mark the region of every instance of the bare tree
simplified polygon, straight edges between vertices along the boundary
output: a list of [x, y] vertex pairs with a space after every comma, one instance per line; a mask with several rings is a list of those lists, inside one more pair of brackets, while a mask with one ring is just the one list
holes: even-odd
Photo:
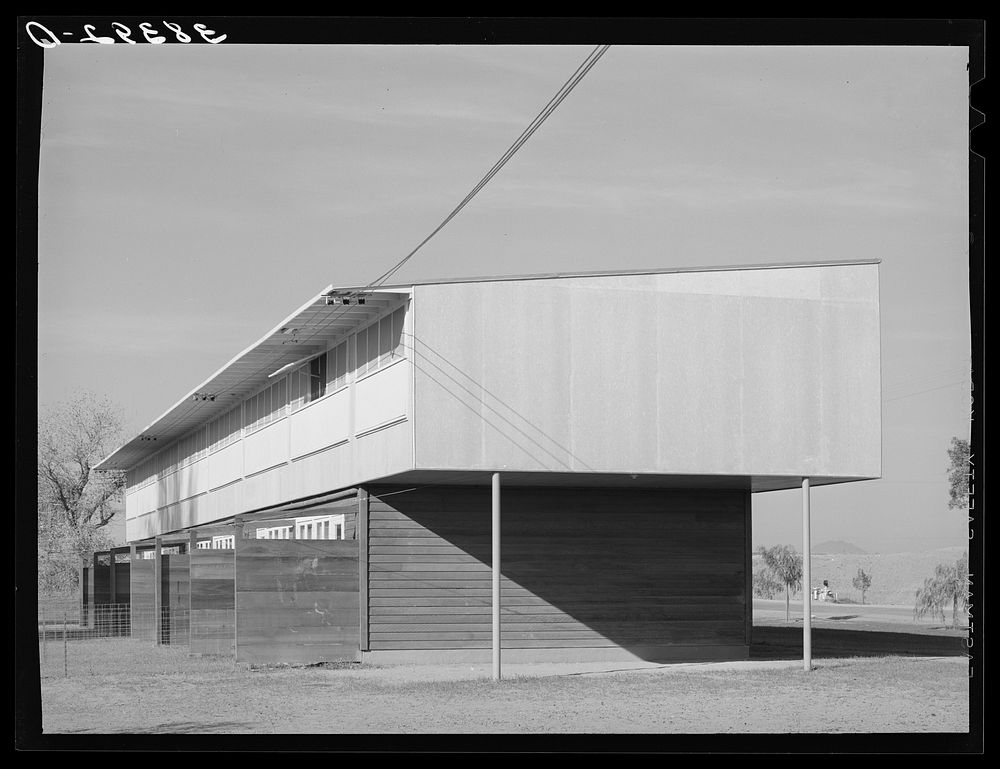
[[78, 560], [88, 552], [107, 546], [109, 539], [104, 529], [113, 519], [118, 509], [125, 483], [124, 472], [97, 472], [92, 468], [117, 446], [122, 432], [122, 425], [116, 409], [105, 399], [90, 393], [81, 393], [69, 401], [46, 409], [39, 414], [37, 479], [39, 538], [39, 585], [45, 592], [76, 586]]
[[860, 567], [852, 581], [853, 587], [861, 592], [862, 603], [864, 606], [866, 593], [871, 585], [871, 575], [867, 573]]
[[772, 599], [776, 597], [782, 588], [782, 584], [777, 579], [772, 571], [766, 565], [762, 564], [754, 569], [752, 577], [752, 587], [753, 595], [759, 598]]
[[786, 545], [777, 545], [770, 548], [759, 547], [758, 553], [762, 558], [766, 569], [777, 583], [785, 586], [786, 610], [786, 622], [790, 621], [790, 593], [802, 587], [803, 567], [803, 557], [791, 547]]

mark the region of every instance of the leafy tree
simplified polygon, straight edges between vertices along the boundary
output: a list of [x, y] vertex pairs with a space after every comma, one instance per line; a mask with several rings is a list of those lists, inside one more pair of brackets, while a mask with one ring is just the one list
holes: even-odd
[[92, 467], [119, 445], [122, 427], [117, 411], [107, 400], [90, 393], [81, 393], [68, 402], [47, 408], [39, 414], [37, 463], [39, 587], [43, 592], [63, 591], [77, 586], [79, 560], [95, 549], [102, 549], [110, 543], [107, 527], [118, 510], [125, 483], [124, 472], [97, 472]]
[[969, 484], [969, 475], [971, 463], [971, 450], [969, 441], [953, 437], [951, 442], [951, 446], [947, 451], [950, 461], [948, 476], [950, 485], [948, 509], [956, 508], [963, 509], [968, 508]]
[[967, 550], [956, 563], [956, 589], [953, 598], [953, 625], [956, 610], [960, 605], [963, 613], [968, 613], [969, 595], [969, 558]]
[[767, 599], [772, 599], [776, 597], [782, 588], [781, 584], [775, 577], [773, 572], [764, 565], [758, 565], [754, 570], [752, 578], [752, 584], [753, 594], [757, 597]]
[[870, 575], [860, 568], [852, 581], [853, 587], [861, 592], [862, 599], [862, 603], [864, 606], [866, 591], [870, 588], [872, 580]]
[[968, 556], [967, 551], [954, 565], [946, 564], [937, 565], [933, 576], [925, 579], [923, 587], [916, 591], [915, 598], [914, 619], [920, 619], [926, 614], [930, 614], [931, 618], [940, 617], [941, 623], [945, 622], [945, 608], [950, 602], [952, 609], [952, 626], [956, 628], [959, 605], [965, 613], [968, 609]]
[[87, 524], [72, 530], [56, 516], [43, 515], [40, 511], [38, 538], [38, 583], [40, 594], [67, 595], [78, 587], [80, 559], [87, 558], [94, 552], [108, 549], [113, 543], [107, 531]]
[[779, 585], [783, 585], [785, 589], [786, 607], [786, 622], [790, 620], [790, 593], [802, 588], [803, 566], [803, 560], [802, 555], [796, 552], [792, 547], [785, 545], [776, 545], [770, 548], [759, 547], [758, 553], [762, 558], [765, 570], [772, 575], [773, 580]]

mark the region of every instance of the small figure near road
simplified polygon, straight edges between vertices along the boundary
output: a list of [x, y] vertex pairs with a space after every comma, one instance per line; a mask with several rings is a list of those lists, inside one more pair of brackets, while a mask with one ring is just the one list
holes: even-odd
[[813, 588], [813, 598], [820, 601], [837, 602], [836, 593], [830, 590], [828, 580], [824, 580], [822, 588]]

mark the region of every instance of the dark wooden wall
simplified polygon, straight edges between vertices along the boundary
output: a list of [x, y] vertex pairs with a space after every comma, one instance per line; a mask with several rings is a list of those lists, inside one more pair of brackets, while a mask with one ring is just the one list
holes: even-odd
[[193, 549], [190, 554], [190, 653], [195, 654], [207, 654], [230, 655], [234, 654], [235, 628], [235, 615], [234, 550]]
[[142, 559], [140, 553], [131, 561], [130, 571], [131, 634], [134, 640], [156, 641], [154, 578], [154, 561], [150, 559]]
[[[727, 492], [608, 489], [502, 489], [502, 635], [504, 648], [533, 648], [622, 646], [642, 655], [649, 646], [741, 646], [747, 644], [746, 492]], [[368, 585], [369, 641], [371, 650], [465, 649], [491, 646], [491, 497], [489, 488], [438, 487], [384, 496], [391, 488], [371, 489], [368, 537]]]
[[110, 592], [110, 565], [94, 564], [91, 568], [91, 580], [90, 603], [95, 605], [112, 603]]
[[[358, 546], [356, 541], [310, 540], [266, 540], [246, 539], [238, 535], [236, 551], [236, 659], [253, 664], [354, 660], [359, 658], [358, 571]], [[250, 531], [259, 523], [247, 524]]]
[[162, 613], [161, 642], [168, 644], [187, 644], [189, 640], [189, 626], [190, 594], [189, 573], [190, 557], [186, 554], [162, 555], [161, 576], [161, 599]]
[[93, 571], [91, 566], [84, 563], [80, 569], [80, 622], [82, 627], [91, 627], [93, 620], [92, 600], [93, 588]]
[[130, 594], [130, 562], [120, 562], [114, 564], [115, 576], [115, 590], [113, 595], [109, 595], [109, 603], [120, 604], [129, 604], [131, 599]]

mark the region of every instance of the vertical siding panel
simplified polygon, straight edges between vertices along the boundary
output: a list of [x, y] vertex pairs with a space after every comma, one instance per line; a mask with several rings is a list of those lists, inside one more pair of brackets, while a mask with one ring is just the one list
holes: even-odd
[[752, 642], [753, 608], [752, 583], [752, 505], [751, 494], [748, 490], [745, 494], [744, 507], [745, 507], [744, 522], [745, 561], [744, 566], [745, 596], [745, 642], [748, 647]]
[[190, 633], [192, 654], [225, 655], [232, 656], [234, 652], [235, 626], [235, 592], [234, 551], [218, 549], [192, 549], [190, 553]]
[[237, 527], [236, 590], [238, 612], [236, 617], [237, 661], [252, 663], [315, 662], [356, 659], [358, 655], [358, 542], [311, 539], [245, 539], [241, 527]]
[[131, 552], [130, 575], [130, 593], [131, 631], [133, 640], [156, 641], [154, 572], [154, 560], [142, 558], [142, 552], [132, 545]]
[[162, 538], [158, 536], [154, 539], [155, 553], [153, 561], [153, 595], [155, 640], [158, 645], [163, 643], [163, 605], [162, 600], [163, 570]]
[[162, 556], [161, 569], [161, 604], [162, 642], [166, 644], [187, 644], [189, 639], [190, 587], [190, 555], [171, 554]]
[[369, 563], [368, 559], [369, 527], [369, 495], [367, 490], [362, 488], [358, 492], [358, 507], [356, 531], [359, 550], [359, 611], [360, 631], [359, 642], [360, 650], [369, 651]]

